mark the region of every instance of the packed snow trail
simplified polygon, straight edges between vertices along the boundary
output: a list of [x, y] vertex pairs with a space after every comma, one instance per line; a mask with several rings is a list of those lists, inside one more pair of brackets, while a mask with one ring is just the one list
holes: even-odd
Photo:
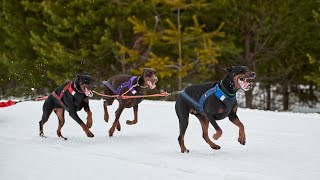
[[[133, 118], [133, 109], [127, 109], [121, 114], [120, 121], [122, 128], [121, 132], [116, 131], [113, 138], [108, 138], [108, 131], [113, 121], [117, 103], [109, 107], [110, 117], [109, 124], [103, 120], [103, 106], [101, 100], [92, 100], [90, 104], [93, 115], [93, 125], [91, 129], [95, 136], [94, 138], [87, 138], [79, 125], [66, 113], [66, 121], [61, 133], [69, 139], [65, 141], [60, 139], [55, 135], [58, 124], [57, 116], [53, 112], [48, 122], [44, 127], [44, 132], [49, 138], [39, 138], [38, 133], [38, 123], [42, 114], [42, 102], [25, 102], [6, 108], [0, 109], [0, 180], [28, 180], [43, 179], [47, 180], [68, 179], [86, 180], [91, 179], [120, 179], [159, 180], [183, 179], [246, 180], [288, 180], [297, 179], [316, 180], [320, 178], [320, 120], [320, 114], [311, 114], [252, 110], [239, 108], [238, 115], [246, 129], [247, 142], [244, 147], [238, 143], [238, 128], [226, 119], [217, 122], [223, 130], [223, 134], [219, 141], [213, 141], [222, 147], [219, 151], [212, 150], [202, 138], [201, 126], [199, 122], [194, 116], [190, 116], [190, 121], [185, 138], [185, 144], [191, 153], [181, 154], [177, 139], [179, 133], [178, 122], [174, 109], [174, 102], [154, 101], [145, 100], [139, 106], [139, 122], [135, 125], [126, 125], [125, 121]], [[85, 121], [86, 112], [82, 111], [77, 114]], [[211, 140], [215, 130], [210, 125], [209, 133]]]

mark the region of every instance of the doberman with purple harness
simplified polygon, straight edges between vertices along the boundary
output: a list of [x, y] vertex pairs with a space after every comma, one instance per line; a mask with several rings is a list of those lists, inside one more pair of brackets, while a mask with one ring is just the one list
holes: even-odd
[[114, 100], [115, 99], [119, 100], [119, 106], [115, 113], [115, 120], [112, 126], [109, 130], [109, 135], [111, 138], [116, 128], [119, 132], [121, 130], [121, 126], [119, 120], [121, 114], [124, 108], [129, 108], [133, 107], [134, 113], [134, 120], [128, 120], [125, 122], [129, 125], [137, 124], [138, 120], [138, 105], [144, 98], [121, 99], [121, 95], [126, 95], [130, 96], [139, 95], [146, 95], [148, 88], [153, 89], [155, 88], [157, 83], [158, 79], [156, 75], [156, 70], [149, 68], [144, 68], [142, 74], [139, 76], [121, 75], [117, 75], [112, 77], [107, 81], [103, 81], [103, 86], [105, 86], [104, 90], [104, 94], [109, 95], [119, 95], [119, 98], [111, 98], [107, 97], [104, 102], [104, 118], [107, 123], [109, 119], [109, 115], [107, 107], [113, 104]]
[[130, 90], [132, 94], [136, 94], [136, 92], [133, 86], [133, 81], [137, 79], [137, 76], [132, 76], [129, 81], [127, 81], [123, 83], [116, 89], [113, 87], [109, 81], [103, 81], [103, 85], [104, 85], [110, 89], [114, 94], [119, 95], [123, 95], [121, 94], [126, 92], [123, 91], [125, 88]]

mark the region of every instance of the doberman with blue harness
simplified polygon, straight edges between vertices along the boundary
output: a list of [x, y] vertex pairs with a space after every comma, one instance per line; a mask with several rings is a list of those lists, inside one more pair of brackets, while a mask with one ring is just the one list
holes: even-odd
[[175, 107], [179, 122], [180, 133], [178, 139], [181, 150], [182, 153], [189, 152], [184, 143], [184, 137], [189, 121], [189, 115], [190, 113], [196, 116], [200, 121], [202, 128], [204, 140], [209, 144], [212, 149], [220, 149], [220, 146], [211, 141], [208, 135], [209, 122], [215, 128], [216, 132], [213, 137], [216, 141], [221, 137], [222, 131], [216, 121], [228, 117], [232, 123], [239, 127], [239, 136], [238, 140], [240, 144], [244, 145], [246, 141], [244, 127], [237, 115], [237, 107], [236, 92], [240, 89], [246, 91], [250, 89], [250, 83], [248, 80], [255, 78], [256, 74], [244, 66], [234, 66], [225, 69], [229, 73], [222, 81], [213, 83], [212, 82], [200, 84], [192, 85], [189, 86], [179, 93], [176, 102]]
[[[157, 83], [158, 79], [156, 75], [156, 70], [149, 68], [144, 68], [141, 76], [137, 76], [125, 75], [117, 75], [112, 77], [107, 81], [103, 81], [103, 86], [105, 86], [104, 94], [111, 95], [119, 95], [117, 99], [119, 102], [119, 106], [115, 113], [115, 120], [112, 126], [109, 130], [109, 136], [112, 137], [116, 128], [119, 132], [121, 130], [121, 126], [119, 120], [121, 114], [124, 108], [129, 108], [133, 107], [134, 113], [134, 120], [128, 120], [125, 122], [129, 125], [137, 124], [138, 120], [138, 105], [144, 98], [122, 99], [121, 95], [126, 95], [130, 96], [139, 95], [146, 95], [148, 88], [153, 89], [155, 88]], [[104, 103], [104, 118], [107, 123], [109, 119], [109, 115], [107, 107], [113, 104], [115, 98], [107, 97]]]
[[[43, 132], [43, 128], [44, 124], [48, 121], [50, 114], [54, 111], [58, 117], [59, 121], [59, 125], [57, 130], [57, 134], [59, 138], [67, 139], [61, 133], [61, 129], [65, 122], [64, 114], [65, 110], [69, 112], [69, 114], [82, 128], [85, 132], [88, 137], [94, 137], [93, 133], [89, 130], [92, 125], [92, 113], [89, 107], [89, 97], [93, 95], [92, 91], [95, 87], [95, 85], [92, 77], [86, 73], [84, 74], [79, 74], [75, 80], [67, 82], [61, 86], [55, 89], [48, 97], [45, 101], [43, 107], [43, 113], [42, 118], [39, 124], [40, 134], [39, 132], [40, 137], [45, 137]], [[86, 111], [87, 115], [87, 124], [84, 123], [80, 118], [77, 113], [78, 110], [79, 112], [82, 108]]]

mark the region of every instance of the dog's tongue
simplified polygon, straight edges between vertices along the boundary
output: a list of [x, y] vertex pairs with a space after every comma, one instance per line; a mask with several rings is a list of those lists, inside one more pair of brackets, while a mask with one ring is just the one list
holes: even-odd
[[242, 80], [238, 80], [239, 84], [241, 87], [241, 89], [245, 90], [243, 91], [248, 91], [250, 88], [250, 83], [245, 80], [241, 81]]
[[86, 87], [84, 92], [86, 96], [92, 97], [93, 95], [92, 91], [87, 89]]
[[154, 89], [156, 86], [156, 84], [151, 82], [152, 81], [148, 81], [147, 83], [150, 88], [150, 89]]

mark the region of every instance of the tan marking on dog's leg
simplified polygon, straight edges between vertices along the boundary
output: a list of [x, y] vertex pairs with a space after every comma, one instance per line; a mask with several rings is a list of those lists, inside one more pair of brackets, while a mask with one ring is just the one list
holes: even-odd
[[181, 153], [189, 153], [189, 151], [186, 147], [184, 143], [184, 135], [181, 136], [180, 135], [178, 139], [181, 150]]
[[131, 125], [136, 124], [138, 121], [138, 105], [137, 105], [133, 107], [134, 115], [134, 120], [131, 121], [129, 120], [126, 121], [126, 124]]
[[84, 123], [80, 125], [82, 128], [84, 132], [85, 130], [85, 132], [88, 138], [89, 137], [94, 137], [94, 135]]
[[246, 141], [246, 137], [245, 133], [244, 126], [239, 119], [236, 119], [232, 121], [232, 123], [239, 127], [239, 133], [238, 142], [243, 145], [245, 145]]
[[198, 112], [194, 109], [190, 109], [189, 113], [190, 113], [194, 115], [198, 114]]
[[115, 130], [117, 126], [119, 121], [117, 120], [116, 119], [113, 123], [112, 127], [110, 128], [108, 132], [109, 132], [109, 137], [112, 137]]
[[58, 108], [60, 109], [55, 109], [54, 111], [56, 114], [58, 118], [59, 122], [58, 128], [57, 130], [57, 134], [59, 138], [64, 138], [62, 139], [67, 140], [67, 138], [62, 135], [61, 130], [65, 122], [64, 113], [64, 109], [62, 108]]
[[87, 124], [86, 124], [89, 129], [92, 127], [93, 122], [92, 115], [92, 111], [91, 113], [90, 109], [85, 109], [85, 110], [87, 114]]
[[108, 133], [109, 131], [109, 137], [112, 137], [115, 130], [118, 125], [120, 125], [119, 120], [121, 114], [124, 108], [124, 107], [119, 106], [115, 113], [115, 121], [114, 121], [112, 126], [109, 130]]
[[204, 140], [208, 143], [211, 148], [216, 150], [221, 148], [220, 146], [216, 144], [211, 141], [208, 135], [209, 121], [208, 119], [200, 115], [197, 116], [197, 117], [199, 120], [202, 127], [203, 134], [202, 135]]
[[121, 125], [119, 120], [116, 128], [118, 131], [121, 131]]
[[216, 130], [216, 132], [213, 136], [214, 141], [215, 140], [218, 140], [222, 135], [222, 133], [223, 135], [222, 130]]

